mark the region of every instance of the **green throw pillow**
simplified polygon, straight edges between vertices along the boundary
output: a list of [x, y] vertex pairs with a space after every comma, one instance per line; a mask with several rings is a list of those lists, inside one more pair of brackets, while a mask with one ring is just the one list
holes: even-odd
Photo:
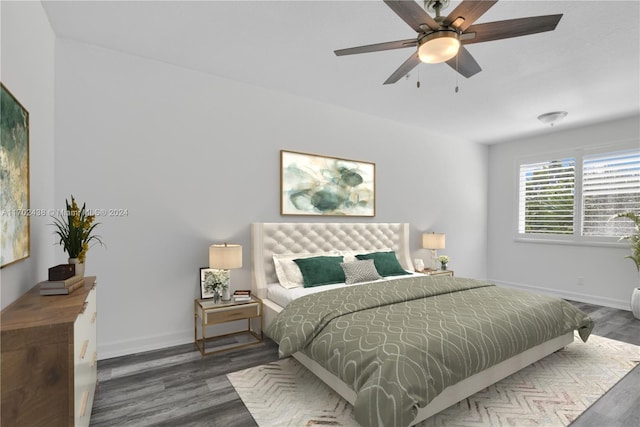
[[360, 254], [356, 255], [356, 258], [361, 260], [372, 259], [379, 274], [384, 277], [385, 276], [406, 275], [411, 274], [403, 269], [398, 260], [394, 250], [389, 252], [377, 252], [366, 254]]
[[343, 256], [320, 256], [316, 257], [294, 259], [293, 261], [297, 264], [301, 271], [305, 288], [336, 283], [344, 283], [346, 279], [341, 264], [343, 261]]

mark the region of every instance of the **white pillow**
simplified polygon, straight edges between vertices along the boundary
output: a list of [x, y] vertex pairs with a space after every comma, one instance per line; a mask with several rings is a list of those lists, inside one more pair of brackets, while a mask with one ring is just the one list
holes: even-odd
[[381, 251], [379, 252], [385, 252], [392, 251], [392, 249], [382, 248], [384, 249], [373, 249], [351, 250], [348, 251], [346, 250], [336, 252], [338, 255], [342, 255], [345, 263], [357, 261], [356, 255], [369, 253]]
[[318, 256], [334, 256], [339, 254], [336, 252], [320, 252], [318, 253], [308, 253], [286, 254], [273, 254], [273, 258], [275, 269], [280, 285], [288, 289], [305, 286], [302, 274], [297, 264], [293, 261], [294, 259], [307, 258]]

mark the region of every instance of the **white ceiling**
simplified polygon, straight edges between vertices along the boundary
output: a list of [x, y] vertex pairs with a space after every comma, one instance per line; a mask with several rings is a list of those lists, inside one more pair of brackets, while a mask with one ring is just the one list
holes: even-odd
[[[59, 36], [177, 65], [253, 85], [289, 93], [459, 138], [488, 144], [553, 130], [536, 119], [539, 114], [564, 109], [570, 113], [554, 130], [635, 114], [640, 111], [640, 32], [640, 1], [500, 1], [479, 19], [478, 23], [523, 17], [564, 13], [555, 31], [504, 40], [469, 45], [468, 49], [484, 70], [469, 79], [459, 76], [446, 64], [422, 64], [394, 85], [382, 85], [383, 81], [412, 53], [412, 48], [339, 57], [332, 52], [336, 49], [415, 37], [415, 32], [380, 0], [358, 1], [71, 1], [43, 2], [55, 33]], [[459, 2], [453, 1], [443, 14], [450, 12]], [[420, 90], [415, 86], [418, 77], [421, 82]]]

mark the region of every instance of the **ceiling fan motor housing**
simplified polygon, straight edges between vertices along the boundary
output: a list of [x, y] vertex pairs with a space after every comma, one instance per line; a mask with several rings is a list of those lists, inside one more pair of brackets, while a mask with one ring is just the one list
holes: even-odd
[[424, 0], [424, 6], [425, 10], [434, 14], [438, 17], [440, 14], [441, 10], [445, 9], [450, 5], [450, 0]]

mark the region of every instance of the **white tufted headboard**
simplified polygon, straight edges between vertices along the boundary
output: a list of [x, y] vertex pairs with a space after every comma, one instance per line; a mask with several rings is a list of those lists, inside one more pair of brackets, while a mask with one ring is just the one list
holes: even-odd
[[324, 252], [333, 250], [354, 251], [360, 250], [367, 251], [390, 249], [395, 251], [402, 266], [409, 271], [413, 271], [409, 246], [409, 223], [253, 223], [251, 227], [252, 247], [252, 290], [259, 298], [266, 298], [267, 284], [278, 282], [272, 257], [275, 254]]

